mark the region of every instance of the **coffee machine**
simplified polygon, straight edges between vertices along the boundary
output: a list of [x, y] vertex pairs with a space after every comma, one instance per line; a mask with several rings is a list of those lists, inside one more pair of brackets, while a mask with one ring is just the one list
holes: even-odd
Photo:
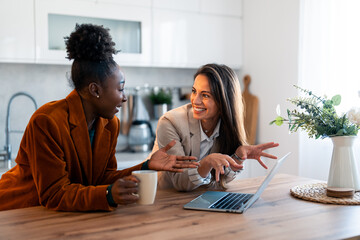
[[154, 140], [154, 135], [150, 121], [149, 114], [143, 102], [140, 94], [139, 94], [137, 90], [133, 97], [133, 118], [132, 122], [130, 126], [128, 137], [128, 145], [130, 150], [136, 152], [143, 152], [150, 151], [152, 148]]

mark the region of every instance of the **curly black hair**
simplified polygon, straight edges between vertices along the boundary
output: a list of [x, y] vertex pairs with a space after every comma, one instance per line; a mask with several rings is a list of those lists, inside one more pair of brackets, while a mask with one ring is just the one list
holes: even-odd
[[81, 24], [83, 25], [76, 24], [75, 31], [71, 33], [69, 37], [64, 37], [67, 51], [67, 58], [69, 59], [93, 61], [107, 61], [111, 59], [113, 54], [116, 54], [118, 51], [114, 48], [115, 44], [112, 39], [109, 33], [109, 29], [100, 26], [89, 24]]
[[101, 26], [90, 24], [76, 24], [75, 29], [68, 37], [64, 37], [67, 51], [67, 58], [74, 61], [72, 65], [71, 75], [71, 79], [76, 90], [79, 90], [85, 87], [92, 82], [96, 82], [102, 84], [106, 81], [107, 77], [111, 76], [116, 69], [117, 65], [112, 56], [118, 52], [115, 48], [115, 43], [113, 42], [108, 29]]

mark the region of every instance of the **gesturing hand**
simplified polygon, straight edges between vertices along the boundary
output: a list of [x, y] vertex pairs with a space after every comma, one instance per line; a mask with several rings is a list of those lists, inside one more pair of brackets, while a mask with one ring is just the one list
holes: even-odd
[[137, 194], [138, 192], [138, 183], [139, 181], [135, 176], [131, 175], [123, 178], [121, 178], [115, 181], [111, 189], [112, 196], [115, 203], [120, 204], [128, 204], [135, 203], [139, 198]]
[[220, 174], [224, 174], [225, 172], [224, 168], [229, 167], [229, 166], [235, 171], [239, 170], [243, 168], [243, 166], [234, 161], [231, 157], [225, 154], [217, 153], [212, 153], [202, 159], [200, 167], [198, 168], [198, 172], [202, 177], [206, 177], [213, 168], [215, 171], [215, 178], [217, 182], [220, 180]]
[[277, 159], [277, 157], [273, 155], [263, 152], [263, 151], [267, 149], [272, 148], [279, 146], [279, 143], [269, 142], [264, 144], [245, 146], [239, 146], [236, 151], [236, 155], [240, 157], [242, 160], [249, 159], [254, 159], [258, 161], [266, 170], [267, 166], [261, 161], [260, 157], [266, 157], [274, 159]]
[[176, 142], [174, 140], [169, 143], [169, 144], [155, 152], [151, 157], [148, 164], [149, 168], [150, 169], [154, 170], [163, 171], [182, 172], [184, 167], [185, 168], [195, 168], [200, 165], [199, 164], [198, 162], [195, 162], [191, 160], [195, 160], [198, 158], [191, 156], [181, 156], [171, 155], [167, 154], [167, 151], [174, 146]]

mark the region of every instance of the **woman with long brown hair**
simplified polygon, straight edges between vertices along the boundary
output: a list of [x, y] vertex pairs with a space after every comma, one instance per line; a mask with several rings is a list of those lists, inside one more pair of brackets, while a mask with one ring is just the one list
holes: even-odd
[[248, 158], [254, 159], [258, 160], [261, 165], [266, 168], [260, 157], [267, 157], [277, 159], [272, 155], [262, 151], [279, 145], [272, 142], [251, 146], [247, 145], [244, 124], [244, 108], [239, 81], [234, 71], [230, 68], [224, 65], [212, 64], [206, 64], [199, 69], [195, 74], [190, 103], [169, 111], [160, 118], [157, 129], [157, 135], [154, 146], [153, 152], [162, 147], [171, 139], [175, 139], [176, 143], [169, 153], [183, 156], [190, 155], [195, 156], [199, 159], [200, 165], [198, 168], [186, 170], [182, 173], [162, 173], [159, 181], [160, 187], [173, 187], [180, 191], [187, 191], [192, 190], [202, 185], [208, 185], [208, 187], [215, 187], [220, 186], [224, 188], [226, 182], [232, 181], [243, 168], [243, 161]]

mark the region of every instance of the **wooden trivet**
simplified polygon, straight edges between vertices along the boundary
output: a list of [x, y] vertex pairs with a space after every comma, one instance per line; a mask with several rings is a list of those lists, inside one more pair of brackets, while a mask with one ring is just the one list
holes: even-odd
[[341, 188], [327, 187], [326, 190], [326, 194], [328, 197], [345, 198], [352, 198], [354, 195], [354, 189], [350, 188]]
[[315, 184], [308, 184], [304, 185], [296, 186], [290, 189], [290, 191], [291, 195], [297, 198], [305, 200], [310, 201], [329, 204], [350, 205], [360, 205], [360, 192], [355, 192], [352, 198], [336, 198], [327, 196], [326, 193], [327, 184], [325, 183], [317, 183]]

